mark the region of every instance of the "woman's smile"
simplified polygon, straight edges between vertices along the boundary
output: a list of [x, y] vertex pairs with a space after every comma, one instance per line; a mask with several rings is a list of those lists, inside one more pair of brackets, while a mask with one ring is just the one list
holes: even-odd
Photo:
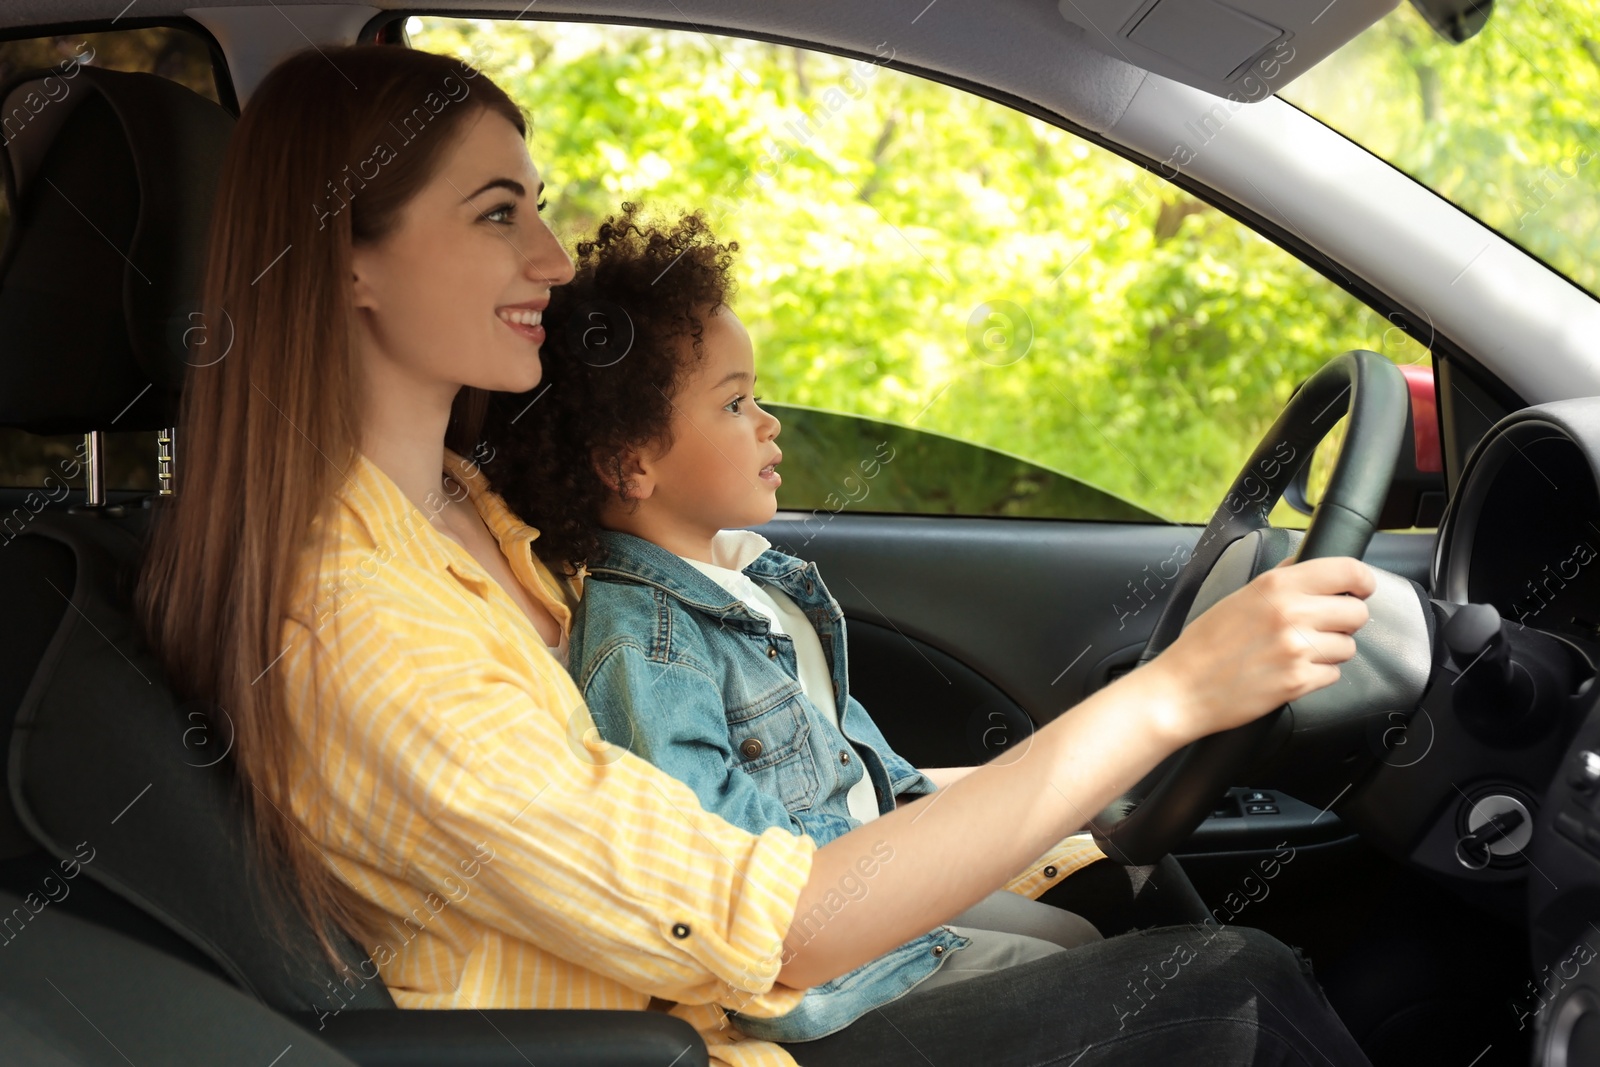
[[539, 345], [545, 341], [546, 333], [541, 323], [543, 310], [548, 304], [548, 298], [532, 301], [523, 304], [500, 307], [496, 312], [498, 318], [515, 332]]

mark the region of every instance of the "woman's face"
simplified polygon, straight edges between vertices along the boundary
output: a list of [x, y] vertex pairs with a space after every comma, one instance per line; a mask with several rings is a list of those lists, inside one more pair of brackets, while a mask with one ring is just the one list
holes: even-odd
[[397, 375], [424, 388], [435, 384], [447, 403], [462, 385], [521, 393], [537, 386], [541, 376], [539, 350], [545, 334], [539, 320], [552, 288], [573, 278], [572, 263], [537, 211], [543, 187], [521, 135], [506, 118], [486, 108], [480, 109], [429, 182], [404, 206], [393, 230], [381, 240], [356, 245], [353, 255], [355, 297], [364, 363], [390, 380]]

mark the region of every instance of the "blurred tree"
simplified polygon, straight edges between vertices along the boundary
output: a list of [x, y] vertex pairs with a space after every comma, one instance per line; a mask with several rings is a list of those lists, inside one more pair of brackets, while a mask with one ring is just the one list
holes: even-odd
[[413, 24], [412, 45], [473, 58], [527, 109], [533, 120], [532, 152], [552, 192], [549, 216], [558, 233], [575, 241], [626, 198], [667, 210], [704, 209], [722, 237], [741, 244], [739, 309], [756, 340], [765, 395], [774, 400], [890, 420], [1003, 450], [1116, 494], [1149, 512], [1184, 521], [1204, 520], [1296, 383], [1335, 353], [1366, 346], [1411, 362], [1429, 355], [1326, 279], [1206, 205], [1072, 134], [978, 97], [871, 63], [728, 38], [650, 29], [420, 18]]

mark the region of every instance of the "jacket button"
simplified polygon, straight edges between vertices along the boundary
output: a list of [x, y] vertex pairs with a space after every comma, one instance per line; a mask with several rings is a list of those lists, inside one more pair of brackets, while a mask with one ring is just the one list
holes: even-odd
[[767, 646], [767, 654], [768, 658], [777, 658], [778, 652], [776, 644]]
[[806, 580], [805, 589], [808, 594], [812, 593], [814, 588], [813, 584], [810, 580]]
[[1056, 877], [1058, 870], [1056, 866], [1052, 865], [1048, 865], [1043, 869], [1043, 873], [1046, 878], [1052, 878]]
[[840, 751], [840, 758], [841, 764], [847, 765], [850, 761], [850, 757], [847, 751]]
[[945, 948], [941, 945], [935, 945], [932, 949], [932, 954], [936, 957], [940, 957], [944, 954]]
[[747, 759], [754, 759], [760, 756], [763, 750], [763, 744], [758, 738], [748, 738], [741, 743], [740, 748], [741, 754]]

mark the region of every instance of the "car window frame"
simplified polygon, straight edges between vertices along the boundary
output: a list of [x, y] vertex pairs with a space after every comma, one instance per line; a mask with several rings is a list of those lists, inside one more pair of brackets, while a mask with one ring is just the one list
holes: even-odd
[[183, 31], [205, 43], [210, 58], [213, 81], [220, 104], [237, 118], [240, 108], [231, 73], [224, 50], [213, 34], [203, 25], [191, 18], [180, 16], [155, 16], [125, 19], [119, 16], [110, 20], [85, 20], [56, 22], [18, 27], [8, 27], [0, 31], [0, 43], [55, 36], [73, 36], [153, 28], [168, 28]]
[[[1444, 413], [1450, 398], [1440, 393], [1440, 365], [1448, 360], [1467, 372], [1475, 383], [1508, 412], [1527, 406], [1527, 401], [1503, 382], [1488, 366], [1422, 316], [1416, 315], [1372, 281], [1335, 263], [1301, 236], [1181, 170], [1174, 175], [1165, 174], [1163, 163], [1028, 99], [957, 75], [900, 59], [787, 35], [713, 23], [692, 24], [670, 20], [592, 14], [526, 11], [514, 16], [499, 12], [444, 10], [420, 7], [383, 11], [365, 25], [357, 38], [362, 41], [410, 47], [405, 25], [411, 17], [452, 19], [481, 18], [490, 22], [574, 23], [719, 35], [823, 53], [847, 60], [870, 63], [965, 92], [1057, 128], [1117, 156], [1213, 208], [1302, 263], [1428, 350], [1434, 366], [1436, 407], [1442, 441], [1450, 425]], [[1447, 488], [1446, 507], [1459, 475], [1446, 461], [1444, 475]], [[1361, 152], [1404, 175], [1379, 156], [1335, 130]], [[1319, 120], [1274, 94], [1273, 98], [1325, 127]], [[1405, 174], [1407, 181], [1428, 188]]]

